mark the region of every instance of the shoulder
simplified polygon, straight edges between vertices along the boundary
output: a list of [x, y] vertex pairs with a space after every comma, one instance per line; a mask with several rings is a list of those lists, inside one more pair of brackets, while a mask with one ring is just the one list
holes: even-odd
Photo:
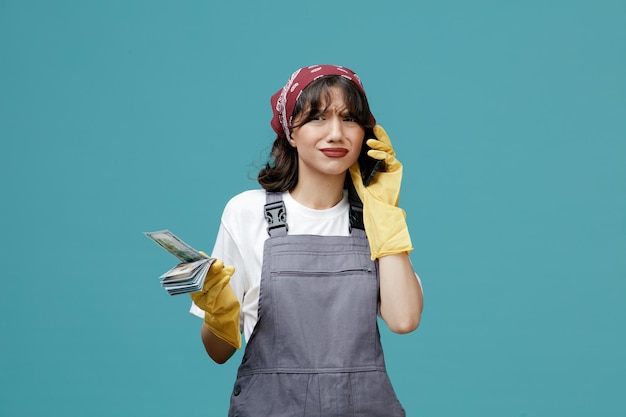
[[265, 221], [264, 207], [266, 198], [266, 194], [265, 190], [259, 189], [255, 189], [242, 192], [232, 197], [227, 203], [222, 214], [221, 223], [228, 231], [235, 234], [242, 233], [246, 231], [255, 230], [264, 227]]
[[261, 210], [259, 208], [264, 206], [266, 198], [266, 194], [265, 190], [259, 189], [252, 190], [248, 190], [236, 195], [229, 200], [225, 207], [224, 212], [235, 213], [249, 213], [253, 211]]

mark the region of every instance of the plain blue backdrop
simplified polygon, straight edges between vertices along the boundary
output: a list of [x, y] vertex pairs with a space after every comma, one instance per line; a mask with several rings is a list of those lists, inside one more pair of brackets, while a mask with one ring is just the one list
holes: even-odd
[[363, 80], [375, 115], [390, 135], [404, 168], [402, 200], [416, 250], [410, 256], [425, 286], [425, 310], [420, 328], [409, 336], [382, 331], [389, 373], [409, 416], [458, 417], [625, 417], [626, 377], [626, 2], [617, 0], [443, 1], [370, 2], [358, 1], [70, 1], [0, 0], [0, 190], [2, 195], [0, 321], [0, 416], [223, 416], [241, 353], [224, 366], [215, 365], [205, 354], [199, 338], [200, 320], [188, 314], [189, 297], [170, 297], [158, 285], [158, 276], [176, 262], [141, 233], [167, 227], [198, 248], [211, 250], [223, 206], [232, 195], [257, 186], [254, 178], [272, 143], [269, 98], [298, 67], [319, 63], [341, 64], [356, 70]]

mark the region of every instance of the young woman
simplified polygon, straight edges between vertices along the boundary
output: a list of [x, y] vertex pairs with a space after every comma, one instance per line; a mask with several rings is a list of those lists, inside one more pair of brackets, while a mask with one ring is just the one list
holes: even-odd
[[[408, 333], [418, 328], [422, 307], [422, 289], [407, 255], [412, 249], [403, 211], [398, 205], [402, 167], [383, 128], [376, 125], [359, 77], [348, 68], [332, 65], [315, 65], [297, 70], [271, 100], [274, 116], [271, 123], [276, 135], [269, 162], [259, 173], [258, 180], [263, 189], [243, 192], [230, 200], [224, 210], [212, 257], [219, 259], [210, 269], [202, 291], [192, 294], [192, 313], [204, 317], [201, 336], [208, 355], [218, 363], [226, 362], [241, 345], [241, 328], [247, 343], [231, 397], [230, 416], [404, 416], [404, 411], [396, 397], [386, 372], [377, 324], [378, 315], [395, 333]], [[384, 161], [384, 168], [375, 174], [370, 184], [364, 186], [361, 168], [367, 158]], [[365, 145], [371, 147], [366, 156], [360, 152]]]

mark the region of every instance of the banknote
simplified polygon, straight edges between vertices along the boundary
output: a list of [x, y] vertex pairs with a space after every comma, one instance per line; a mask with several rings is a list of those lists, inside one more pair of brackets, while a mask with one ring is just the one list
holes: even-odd
[[144, 232], [145, 235], [180, 260], [184, 262], [193, 262], [206, 258], [203, 254], [184, 242], [173, 233], [166, 229], [167, 230], [163, 230], [152, 232]]
[[204, 258], [201, 260], [188, 263], [180, 263], [165, 273], [160, 277], [162, 286], [170, 295], [174, 295], [200, 291], [203, 287], [205, 278], [210, 267], [214, 260], [213, 258]]
[[184, 242], [174, 234], [168, 230], [162, 230], [153, 232], [144, 232], [145, 235], [182, 262], [175, 266], [159, 277], [161, 281], [161, 286], [171, 295], [182, 294], [192, 292], [196, 292], [202, 289], [206, 275], [211, 265], [215, 259], [207, 256]]

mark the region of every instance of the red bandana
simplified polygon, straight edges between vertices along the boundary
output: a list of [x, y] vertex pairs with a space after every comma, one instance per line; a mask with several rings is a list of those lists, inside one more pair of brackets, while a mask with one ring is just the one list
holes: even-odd
[[[290, 138], [289, 128], [292, 121], [293, 111], [296, 103], [302, 91], [312, 82], [321, 77], [332, 75], [339, 75], [351, 81], [355, 84], [365, 93], [361, 82], [357, 74], [347, 68], [334, 65], [315, 65], [299, 69], [292, 74], [286, 85], [271, 97], [271, 103], [273, 114], [271, 125], [273, 129], [279, 137], [284, 137], [289, 140]], [[371, 115], [372, 123], [375, 124], [375, 117]]]

